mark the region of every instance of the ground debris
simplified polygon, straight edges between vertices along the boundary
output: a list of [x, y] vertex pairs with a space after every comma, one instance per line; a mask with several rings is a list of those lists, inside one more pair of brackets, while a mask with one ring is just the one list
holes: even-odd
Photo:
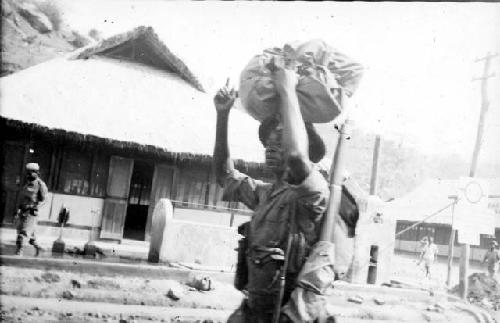
[[56, 274], [48, 272], [41, 274], [41, 279], [48, 283], [60, 282], [60, 276]]
[[74, 298], [74, 294], [70, 291], [66, 290], [62, 292], [62, 298], [70, 300]]
[[72, 279], [71, 282], [72, 287], [75, 288], [81, 288], [81, 286], [80, 282], [74, 279]]
[[[497, 280], [491, 277], [484, 273], [474, 273], [468, 277], [469, 285], [467, 298], [469, 302], [477, 305], [481, 307], [489, 310], [493, 310], [497, 311], [500, 307], [500, 285]], [[459, 292], [459, 287], [457, 284], [452, 290], [452, 292], [458, 294]]]
[[87, 285], [92, 288], [99, 289], [99, 288], [108, 289], [106, 288], [113, 289], [120, 289], [120, 284], [119, 284], [112, 280], [108, 279], [102, 279], [98, 278], [100, 279], [92, 279], [87, 281]]
[[362, 299], [364, 298], [358, 295], [356, 295], [354, 296], [348, 297], [347, 301], [358, 304], [362, 304], [364, 299]]
[[175, 288], [170, 288], [167, 293], [166, 296], [171, 299], [175, 301], [178, 301], [180, 298], [180, 294], [181, 294], [179, 290]]
[[214, 289], [214, 287], [213, 282], [211, 278], [207, 276], [194, 276], [191, 280], [186, 283], [186, 285], [199, 291], [208, 291]]
[[444, 307], [439, 304], [436, 304], [429, 306], [425, 309], [430, 312], [443, 313], [444, 311]]

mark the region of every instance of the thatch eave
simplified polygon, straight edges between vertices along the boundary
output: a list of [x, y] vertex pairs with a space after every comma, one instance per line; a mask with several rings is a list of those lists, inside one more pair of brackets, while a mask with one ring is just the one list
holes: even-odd
[[[111, 148], [122, 150], [126, 150], [129, 152], [138, 152], [146, 155], [152, 158], [169, 159], [175, 162], [187, 162], [205, 164], [211, 164], [213, 159], [211, 155], [192, 153], [194, 152], [180, 152], [170, 151], [164, 148], [146, 144], [142, 144], [130, 141], [124, 141], [101, 137], [89, 134], [83, 134], [67, 130], [51, 128], [33, 123], [28, 123], [16, 120], [5, 118], [0, 116], [0, 128], [7, 132], [14, 130], [23, 132], [27, 132], [31, 135], [36, 135], [53, 139], [63, 140], [75, 143], [82, 143], [91, 145], [102, 149]], [[240, 168], [259, 170], [265, 170], [264, 163], [252, 162], [246, 161], [242, 159], [234, 159], [235, 165]]]

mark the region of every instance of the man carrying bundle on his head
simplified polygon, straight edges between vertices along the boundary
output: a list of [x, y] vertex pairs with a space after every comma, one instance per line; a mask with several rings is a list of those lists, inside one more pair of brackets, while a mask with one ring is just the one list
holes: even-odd
[[297, 76], [294, 71], [278, 66], [273, 74], [273, 80], [280, 97], [280, 113], [263, 121], [259, 129], [259, 137], [265, 148], [265, 163], [272, 171], [275, 177], [275, 184], [267, 183], [252, 178], [235, 170], [229, 152], [227, 133], [229, 113], [235, 99], [235, 91], [225, 87], [218, 92], [214, 100], [217, 112], [216, 143], [214, 153], [215, 172], [218, 182], [224, 189], [223, 199], [242, 202], [254, 211], [251, 221], [244, 232], [248, 240], [247, 262], [248, 268], [248, 281], [246, 287], [248, 298], [241, 309], [248, 322], [271, 322], [276, 298], [280, 286], [277, 274], [287, 246], [289, 234], [293, 233], [295, 237], [290, 249], [283, 302], [285, 302], [295, 286], [294, 279], [300, 270], [309, 248], [316, 243], [319, 236], [319, 228], [327, 203], [329, 192], [326, 180], [313, 165], [312, 161], [317, 162], [325, 155], [325, 146], [310, 124], [306, 125], [302, 118], [296, 93]]
[[[281, 306], [288, 301], [292, 292], [297, 286], [297, 278], [312, 248], [319, 240], [324, 213], [327, 208], [330, 193], [327, 181], [314, 164], [322, 160], [326, 152], [325, 145], [313, 126], [313, 122], [331, 122], [342, 112], [341, 99], [343, 94], [352, 95], [361, 76], [362, 67], [320, 40], [297, 44], [285, 45], [284, 49], [274, 48], [254, 57], [241, 73], [239, 93], [242, 104], [251, 116], [261, 122], [259, 129], [259, 138], [265, 149], [265, 164], [273, 173], [274, 181], [270, 183], [255, 179], [236, 170], [230, 157], [228, 139], [228, 125], [229, 115], [237, 94], [228, 84], [217, 93], [214, 99], [217, 115], [216, 141], [214, 152], [214, 168], [218, 184], [224, 188], [223, 200], [241, 202], [254, 211], [251, 221], [240, 226], [238, 232], [245, 237], [240, 240], [235, 285], [238, 290], [244, 291], [247, 297], [237, 311], [231, 315], [228, 322], [268, 323], [288, 320], [280, 316]], [[346, 218], [357, 219], [357, 210], [347, 212]], [[353, 230], [356, 219], [346, 224]]]

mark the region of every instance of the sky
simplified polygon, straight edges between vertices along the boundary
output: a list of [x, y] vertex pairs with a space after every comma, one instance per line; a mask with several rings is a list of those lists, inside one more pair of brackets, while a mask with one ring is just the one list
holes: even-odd
[[[287, 42], [320, 38], [364, 65], [365, 72], [359, 88], [350, 103], [353, 107], [352, 117], [358, 127], [397, 140], [428, 154], [456, 155], [470, 161], [474, 145], [481, 104], [480, 82], [471, 80], [483, 73], [483, 63], [474, 61], [489, 52], [500, 52], [500, 3], [411, 3], [317, 2], [313, 3], [239, 2], [203, 2], [92, 0], [57, 0], [64, 12], [64, 20], [73, 28], [84, 33], [93, 28], [108, 36], [129, 30], [139, 25], [152, 26], [165, 44], [195, 72], [211, 96], [230, 77], [233, 84], [237, 87], [240, 72], [251, 58], [266, 48], [282, 46]], [[479, 162], [500, 162], [500, 55], [491, 62], [490, 72], [498, 74], [488, 82], [489, 106]]]

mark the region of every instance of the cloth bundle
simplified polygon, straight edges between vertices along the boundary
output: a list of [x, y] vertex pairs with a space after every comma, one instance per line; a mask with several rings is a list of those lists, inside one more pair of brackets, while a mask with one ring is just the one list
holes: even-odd
[[362, 75], [363, 67], [321, 40], [312, 40], [305, 42], [288, 43], [282, 48], [266, 49], [263, 54], [253, 57], [241, 73], [239, 88], [239, 95], [243, 106], [252, 117], [260, 121], [277, 113], [279, 108], [279, 97], [272, 81], [272, 62], [274, 57], [282, 56], [287, 64], [295, 69], [299, 77], [299, 81], [296, 90], [304, 122], [321, 123], [330, 122], [338, 116], [342, 111], [340, 89], [350, 98], [357, 88]]

